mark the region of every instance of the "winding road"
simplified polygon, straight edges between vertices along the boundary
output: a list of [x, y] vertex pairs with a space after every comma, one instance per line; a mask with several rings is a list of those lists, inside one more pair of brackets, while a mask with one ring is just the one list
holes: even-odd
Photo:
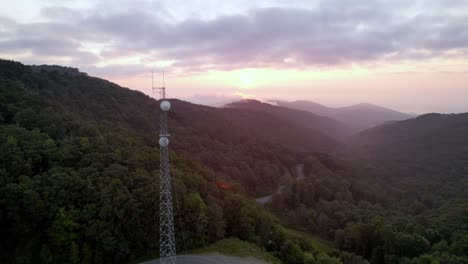
[[[275, 194], [279, 194], [283, 191], [285, 186], [283, 185], [281, 185], [275, 193], [262, 197], [256, 199], [256, 202], [260, 204], [264, 204], [270, 201]], [[303, 169], [304, 165], [303, 164], [299, 164], [295, 166], [296, 172], [296, 180], [302, 180], [306, 177], [304, 177]]]
[[305, 176], [304, 178], [303, 168], [304, 166], [303, 164], [299, 164], [297, 165], [296, 166], [297, 180], [304, 180]]

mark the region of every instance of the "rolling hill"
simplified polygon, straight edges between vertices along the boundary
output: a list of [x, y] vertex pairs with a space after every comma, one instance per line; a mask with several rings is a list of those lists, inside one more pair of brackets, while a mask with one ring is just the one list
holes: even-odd
[[311, 127], [321, 127], [320, 120], [308, 119], [310, 123], [317, 122], [309, 125], [304, 125], [297, 121], [285, 119], [282, 114], [241, 107], [216, 108], [200, 105], [195, 105], [190, 103], [177, 100], [172, 100], [175, 105], [173, 118], [185, 126], [195, 128], [200, 131], [205, 131], [210, 135], [215, 135], [220, 132], [225, 133], [238, 133], [244, 138], [255, 138], [264, 141], [279, 143], [284, 147], [293, 151], [300, 152], [334, 152], [342, 146], [341, 142]]
[[355, 132], [352, 128], [342, 123], [327, 117], [314, 114], [306, 111], [296, 110], [284, 107], [277, 106], [250, 99], [229, 103], [224, 107], [228, 108], [254, 110], [252, 111], [267, 113], [291, 124], [302, 127], [309, 130], [310, 137], [321, 137], [319, 141], [325, 141], [329, 138], [336, 140], [342, 140]]
[[348, 143], [352, 148], [352, 155], [357, 158], [356, 153], [360, 153], [363, 158], [359, 163], [369, 164], [380, 177], [393, 182], [394, 186], [398, 186], [406, 192], [414, 194], [431, 192], [446, 198], [463, 197], [468, 196], [464, 191], [468, 186], [468, 137], [468, 113], [458, 114], [437, 114], [433, 113], [402, 121], [392, 122], [363, 131], [350, 138]]
[[[55, 263], [128, 263], [132, 259], [158, 250], [159, 230], [158, 226], [159, 152], [158, 141], [159, 106], [157, 101], [145, 95], [98, 78], [94, 78], [69, 69], [58, 71], [56, 67], [36, 69], [16, 62], [0, 60], [0, 181], [0, 233], [3, 239], [0, 245], [0, 263], [32, 262], [36, 260]], [[237, 226], [238, 221], [247, 218], [255, 225], [265, 225], [277, 230], [275, 220], [257, 206], [249, 196], [276, 188], [278, 179], [294, 163], [294, 156], [280, 145], [257, 139], [239, 128], [225, 127], [221, 119], [208, 119], [198, 126], [191, 123], [199, 116], [206, 117], [205, 111], [217, 111], [217, 109], [202, 108], [180, 101], [173, 103], [182, 111], [184, 105], [190, 109], [185, 112], [171, 112], [169, 126], [174, 135], [171, 155], [176, 207], [175, 213], [177, 232], [178, 250], [187, 250], [200, 247], [228, 236], [246, 238], [260, 235], [259, 229]], [[218, 182], [224, 182], [227, 190], [218, 187]]]
[[[30, 263], [36, 260], [46, 263], [127, 263], [142, 256], [157, 258], [159, 233], [158, 225], [159, 153], [158, 140], [159, 102], [139, 92], [124, 88], [105, 80], [88, 76], [76, 69], [57, 66], [28, 66], [17, 62], [0, 60], [0, 220], [0, 263]], [[221, 109], [196, 105], [171, 98], [173, 105], [170, 116], [172, 176], [173, 180], [178, 252], [202, 247], [227, 237], [234, 237], [253, 242], [281, 259], [285, 257], [303, 259], [303, 253], [294, 242], [289, 241], [277, 219], [256, 203], [253, 197], [269, 193], [278, 188], [280, 177], [295, 167], [297, 155], [289, 143], [295, 140], [297, 148], [302, 140], [308, 151], [313, 152], [320, 149], [307, 139], [309, 135], [306, 129], [274, 130], [278, 128], [295, 126], [269, 114], [243, 109]], [[282, 248], [284, 242], [291, 247]]]
[[420, 147], [427, 147], [431, 145], [455, 150], [459, 147], [467, 147], [467, 142], [468, 122], [468, 113], [458, 114], [439, 114], [433, 113], [419, 116], [419, 117], [397, 122], [390, 122], [386, 124], [363, 131], [352, 137], [350, 141], [352, 144], [378, 146], [392, 148], [413, 148], [417, 145]]
[[[173, 107], [169, 115], [176, 237], [179, 253], [202, 248], [230, 250], [228, 244], [241, 254], [259, 254], [288, 264], [317, 263], [334, 263], [377, 264], [387, 260], [393, 263], [427, 263], [428, 259], [440, 263], [465, 263], [468, 256], [465, 251], [468, 240], [466, 189], [466, 115], [430, 115], [405, 121], [389, 123], [360, 133], [346, 142], [353, 148], [346, 161], [328, 153], [344, 146], [337, 138], [345, 138], [353, 130], [339, 122], [307, 112], [248, 101], [227, 108], [212, 108], [170, 98]], [[159, 158], [158, 134], [159, 102], [140, 92], [124, 88], [105, 80], [88, 76], [77, 69], [57, 66], [28, 66], [17, 62], [0, 60], [0, 263], [129, 263], [157, 258], [159, 234], [158, 222]], [[272, 196], [271, 202], [259, 206], [253, 198], [273, 193], [281, 185], [285, 190]], [[298, 163], [303, 169], [302, 177], [291, 177]], [[244, 242], [254, 243], [258, 248], [246, 246]]]
[[293, 109], [308, 111], [315, 114], [325, 116], [336, 120], [346, 124], [351, 127], [357, 130], [362, 130], [391, 121], [396, 121], [408, 119], [414, 117], [412, 115], [399, 112], [394, 110], [371, 104], [363, 103], [345, 107], [332, 108], [310, 101], [298, 101], [290, 102], [275, 100], [273, 102], [279, 106], [286, 107]]

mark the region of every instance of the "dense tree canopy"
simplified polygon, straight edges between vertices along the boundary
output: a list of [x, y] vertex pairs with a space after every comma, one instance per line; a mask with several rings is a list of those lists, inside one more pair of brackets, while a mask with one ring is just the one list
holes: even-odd
[[[174, 206], [178, 251], [201, 247], [230, 236], [253, 242], [280, 258], [285, 263], [468, 263], [468, 203], [466, 199], [466, 151], [461, 147], [436, 157], [442, 162], [426, 163], [437, 158], [428, 154], [420, 159], [392, 160], [382, 161], [393, 149], [379, 150], [382, 156], [371, 155], [377, 148], [367, 146], [356, 151], [369, 155], [343, 156], [339, 158], [331, 154], [319, 153], [311, 140], [298, 152], [297, 145], [310, 130], [292, 131], [285, 129], [291, 124], [276, 116], [279, 110], [263, 112], [258, 109], [221, 109], [196, 105], [173, 99], [169, 122], [171, 134], [171, 171], [174, 181]], [[0, 261], [5, 263], [126, 263], [142, 256], [153, 256], [158, 251], [159, 219], [158, 193], [159, 189], [158, 102], [142, 93], [123, 88], [104, 80], [87, 76], [76, 69], [57, 66], [26, 66], [15, 62], [0, 60]], [[287, 226], [320, 236], [334, 242], [336, 249], [325, 253], [307, 240], [289, 236], [282, 226]], [[253, 198], [275, 192], [281, 185], [282, 189], [264, 206], [258, 205]], [[303, 164], [304, 178], [296, 178], [296, 164]], [[460, 131], [451, 130], [458, 143], [465, 142]], [[285, 136], [295, 139], [292, 147], [282, 140]], [[436, 187], [447, 178], [441, 191]], [[405, 157], [414, 157], [416, 152], [409, 152]]]
[[[52, 67], [32, 67], [9, 61], [0, 61], [0, 212], [0, 231], [2, 238], [0, 245], [0, 262], [5, 263], [120, 263], [158, 251], [158, 234], [159, 148], [157, 144], [159, 113], [158, 102], [141, 93], [122, 88], [106, 81], [88, 76], [70, 68]], [[276, 189], [280, 175], [286, 174], [295, 162], [294, 154], [277, 144], [263, 140], [260, 135], [249, 133], [245, 127], [235, 126], [212, 108], [193, 105], [173, 99], [176, 111], [171, 112], [169, 124], [174, 135], [171, 155], [175, 194], [175, 220], [177, 232], [178, 250], [189, 250], [231, 236], [255, 242], [281, 257], [281, 249], [287, 240], [278, 221], [249, 198]], [[228, 182], [229, 189], [218, 188], [219, 181]], [[235, 118], [242, 119], [247, 113], [234, 113]]]

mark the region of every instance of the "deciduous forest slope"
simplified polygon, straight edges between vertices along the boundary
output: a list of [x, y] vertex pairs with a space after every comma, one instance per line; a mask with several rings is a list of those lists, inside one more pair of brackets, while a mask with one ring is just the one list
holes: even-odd
[[280, 106], [294, 109], [307, 111], [315, 114], [328, 117], [344, 123], [360, 131], [372, 127], [377, 126], [390, 121], [398, 121], [413, 118], [414, 116], [372, 104], [364, 103], [343, 107], [332, 108], [310, 101], [298, 101], [290, 102], [277, 100], [273, 102]]
[[[397, 138], [391, 124], [372, 130], [362, 132], [345, 144], [314, 122], [315, 115], [303, 114], [311, 124], [305, 125], [281, 112], [283, 108], [253, 109], [243, 107], [213, 108], [171, 99], [173, 107], [169, 113], [169, 126], [171, 134], [171, 170], [174, 181], [176, 236], [179, 253], [203, 247], [232, 236], [254, 244], [285, 263], [467, 263], [468, 247], [468, 204], [466, 198], [466, 132], [466, 121], [444, 123], [439, 129], [416, 133], [412, 130], [425, 129], [423, 125], [413, 125], [409, 119], [407, 135], [414, 135], [386, 145], [375, 144], [374, 137], [380, 142]], [[159, 106], [157, 101], [139, 92], [124, 88], [105, 80], [88, 76], [76, 69], [57, 66], [27, 66], [17, 62], [0, 60], [0, 244], [0, 263], [124, 263], [157, 257], [159, 228], [158, 224], [159, 156], [158, 136]], [[274, 193], [280, 185], [285, 188], [264, 205], [257, 204], [254, 198]], [[387, 156], [403, 148], [408, 153], [390, 162], [380, 162]], [[296, 178], [294, 174], [297, 164], [303, 164], [304, 177]], [[350, 151], [354, 155], [335, 157], [336, 148]], [[437, 192], [436, 183], [448, 179], [441, 192]], [[339, 122], [327, 119], [330, 124], [341, 126]], [[442, 130], [447, 125], [451, 131]]]

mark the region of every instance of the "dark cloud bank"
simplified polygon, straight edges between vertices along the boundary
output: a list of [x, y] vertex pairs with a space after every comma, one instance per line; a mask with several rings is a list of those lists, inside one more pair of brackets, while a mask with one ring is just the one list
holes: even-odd
[[[300, 68], [333, 66], [351, 63], [366, 63], [381, 60], [419, 60], [429, 58], [467, 55], [468, 41], [468, 16], [459, 10], [466, 10], [466, 2], [458, 1], [450, 6], [433, 6], [425, 11], [411, 14], [403, 2], [395, 1], [380, 1], [370, 4], [366, 1], [325, 1], [313, 9], [269, 8], [249, 10], [246, 14], [223, 16], [207, 21], [195, 18], [171, 23], [156, 12], [134, 9], [130, 11], [115, 13], [93, 10], [79, 11], [62, 8], [51, 8], [42, 10], [47, 22], [37, 23], [19, 23], [7, 18], [0, 18], [0, 53], [9, 54], [30, 52], [32, 62], [51, 57], [70, 57], [70, 63], [86, 68], [99, 61], [122, 56], [141, 55], [145, 61], [162, 60], [175, 60], [173, 67], [191, 71], [197, 71], [211, 68], [228, 69], [251, 67], [293, 67]], [[83, 49], [83, 43], [102, 44], [104, 48], [98, 55]], [[114, 66], [109, 72], [119, 68]]]

